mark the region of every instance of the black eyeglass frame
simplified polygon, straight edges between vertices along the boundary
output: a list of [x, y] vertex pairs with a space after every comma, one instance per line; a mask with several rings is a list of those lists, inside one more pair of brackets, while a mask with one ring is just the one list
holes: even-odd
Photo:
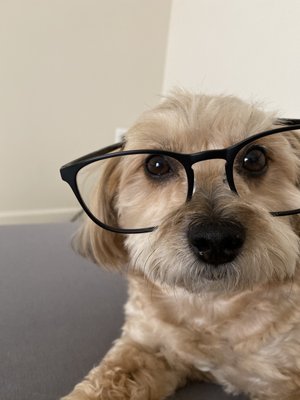
[[[177, 160], [184, 168], [186, 173], [188, 186], [186, 201], [190, 201], [193, 195], [194, 185], [194, 172], [192, 167], [195, 163], [208, 160], [218, 159], [222, 159], [226, 161], [225, 170], [227, 180], [230, 190], [238, 195], [235, 185], [233, 175], [233, 171], [234, 161], [236, 156], [242, 148], [259, 139], [278, 133], [300, 129], [300, 119], [277, 119], [276, 124], [284, 126], [255, 134], [229, 147], [222, 149], [209, 150], [190, 154], [178, 153], [169, 151], [149, 149], [121, 151], [110, 153], [124, 147], [124, 142], [119, 142], [76, 159], [62, 166], [60, 170], [61, 178], [68, 183], [83, 209], [93, 222], [102, 228], [112, 232], [124, 234], [134, 234], [151, 232], [158, 227], [141, 228], [137, 229], [128, 229], [109, 226], [96, 218], [86, 205], [79, 191], [76, 178], [79, 171], [84, 167], [94, 162], [107, 159], [121, 156], [145, 154], [150, 155], [160, 155], [170, 157]], [[294, 209], [294, 210], [274, 212], [269, 212], [274, 216], [286, 216], [300, 213], [300, 209]]]

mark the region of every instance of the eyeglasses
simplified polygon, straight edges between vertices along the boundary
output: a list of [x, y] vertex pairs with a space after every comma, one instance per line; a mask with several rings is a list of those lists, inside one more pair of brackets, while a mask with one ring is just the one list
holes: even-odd
[[[77, 159], [63, 166], [60, 171], [62, 179], [68, 183], [85, 212], [99, 226], [110, 231], [120, 233], [142, 233], [154, 231], [163, 217], [191, 200], [199, 184], [197, 174], [197, 163], [212, 160], [225, 160], [225, 173], [221, 181], [228, 186], [231, 191], [242, 198], [251, 201], [255, 198], [274, 216], [285, 216], [300, 213], [300, 192], [297, 183], [300, 166], [300, 131], [300, 120], [290, 119], [278, 119], [276, 123], [282, 127], [255, 134], [229, 147], [221, 149], [204, 151], [191, 154], [186, 154], [152, 149], [120, 151], [125, 143], [117, 143]], [[115, 216], [115, 209], [121, 210], [117, 218]], [[120, 174], [124, 170], [127, 174]]]

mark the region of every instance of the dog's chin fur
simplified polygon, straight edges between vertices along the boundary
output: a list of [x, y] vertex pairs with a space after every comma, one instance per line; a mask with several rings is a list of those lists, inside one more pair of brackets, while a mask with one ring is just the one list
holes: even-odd
[[[65, 400], [130, 400], [163, 400], [189, 379], [201, 379], [219, 383], [230, 393], [244, 393], [254, 400], [300, 400], [300, 303], [299, 224], [298, 216], [274, 217], [267, 211], [285, 203], [287, 208], [292, 198], [298, 197], [300, 144], [286, 142], [272, 145], [274, 154], [278, 154], [271, 184], [266, 183], [251, 193], [251, 197], [239, 197], [230, 191], [224, 179], [224, 162], [216, 160], [200, 163], [195, 168], [196, 190], [191, 200], [186, 203], [180, 198], [180, 187], [160, 188], [160, 201], [153, 202], [150, 186], [136, 164], [119, 164], [115, 158], [109, 165], [106, 173], [113, 177], [105, 203], [99, 199], [102, 208], [98, 211], [104, 220], [122, 226], [141, 227], [158, 226], [153, 232], [130, 235], [121, 235], [103, 230], [87, 219], [77, 238], [76, 247], [79, 252], [100, 265], [121, 271], [129, 277], [129, 293], [123, 335], [104, 359]], [[128, 132], [124, 149], [162, 149], [186, 153], [227, 147], [251, 135], [274, 127], [275, 115], [267, 113], [234, 97], [194, 95], [183, 91], [177, 91], [152, 110], [146, 112]], [[245, 228], [245, 240], [237, 256], [228, 262], [212, 265], [201, 260], [192, 249], [188, 237], [188, 230], [194, 224], [201, 224], [207, 221], [236, 221]]]

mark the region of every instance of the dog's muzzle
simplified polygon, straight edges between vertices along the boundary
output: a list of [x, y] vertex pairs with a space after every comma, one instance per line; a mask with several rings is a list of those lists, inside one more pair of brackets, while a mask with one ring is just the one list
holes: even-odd
[[238, 222], [232, 221], [208, 221], [204, 222], [195, 222], [190, 224], [187, 235], [190, 246], [192, 250], [201, 262], [216, 266], [232, 262], [240, 252], [245, 241], [246, 235], [246, 231], [243, 225]]

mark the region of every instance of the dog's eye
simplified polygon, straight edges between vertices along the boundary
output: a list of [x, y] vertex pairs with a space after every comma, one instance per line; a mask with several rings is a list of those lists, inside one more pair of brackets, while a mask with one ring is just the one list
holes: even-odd
[[243, 169], [255, 175], [259, 175], [265, 172], [265, 171], [267, 167], [267, 159], [266, 152], [264, 148], [259, 146], [255, 146], [248, 150], [243, 159], [242, 164]]
[[151, 155], [146, 159], [145, 164], [145, 169], [147, 173], [151, 176], [155, 178], [164, 177], [171, 174], [172, 173], [172, 169], [170, 164], [168, 160], [164, 156], [160, 155]]

